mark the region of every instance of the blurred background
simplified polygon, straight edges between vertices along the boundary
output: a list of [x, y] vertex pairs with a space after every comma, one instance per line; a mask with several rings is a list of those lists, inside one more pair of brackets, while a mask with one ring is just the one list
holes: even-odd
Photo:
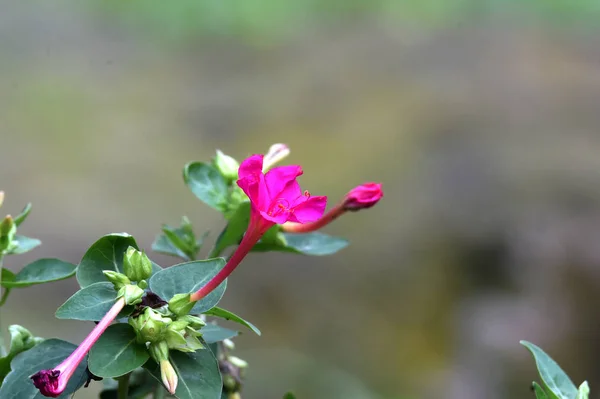
[[[88, 247], [104, 233], [127, 231], [148, 251], [161, 223], [177, 224], [187, 214], [200, 232], [210, 228], [213, 240], [223, 225], [221, 217], [195, 198], [182, 182], [181, 169], [190, 160], [209, 160], [217, 147], [239, 159], [282, 141], [292, 148], [288, 162], [303, 164], [302, 187], [337, 202], [351, 187], [366, 181], [382, 181], [386, 197], [372, 210], [347, 215], [326, 228], [327, 233], [346, 236], [353, 245], [333, 256], [315, 259], [285, 254], [252, 254], [230, 279], [223, 306], [256, 323], [263, 331], [262, 338], [246, 333], [238, 339], [238, 355], [251, 363], [243, 399], [278, 399], [289, 388], [305, 399], [474, 399], [533, 398], [529, 385], [536, 376], [533, 360], [518, 340], [527, 339], [546, 349], [578, 383], [588, 378], [593, 392], [600, 389], [600, 295], [600, 78], [599, 3], [594, 0], [372, 0], [282, 1], [272, 0], [108, 0], [92, 2], [2, 0], [0, 19], [0, 186], [8, 194], [2, 212], [15, 214], [30, 200], [35, 210], [19, 232], [42, 239], [43, 245], [27, 255], [7, 258], [6, 266], [15, 270], [39, 257], [60, 257], [77, 264]], [[36, 334], [79, 342], [94, 325], [54, 319], [54, 310], [77, 289], [75, 280], [14, 291], [3, 311], [2, 327], [22, 323]], [[98, 383], [76, 394], [77, 399], [95, 398]], [[153, 258], [164, 267], [178, 261], [158, 254]]]

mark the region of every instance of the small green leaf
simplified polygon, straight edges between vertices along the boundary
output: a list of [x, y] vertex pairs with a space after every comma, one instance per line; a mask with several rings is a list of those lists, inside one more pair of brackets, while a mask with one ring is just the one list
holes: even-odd
[[[195, 292], [204, 285], [222, 269], [225, 264], [225, 260], [220, 258], [183, 263], [164, 269], [152, 276], [149, 281], [150, 290], [158, 295], [165, 300], [171, 299], [175, 294]], [[225, 291], [226, 287], [226, 280], [204, 298], [197, 302], [190, 313], [195, 314], [203, 313], [215, 306], [219, 302]]]
[[203, 339], [207, 344], [211, 344], [235, 337], [239, 334], [238, 332], [230, 329], [225, 328], [215, 324], [207, 324], [206, 326], [202, 327], [200, 331]]
[[120, 323], [109, 326], [94, 345], [90, 351], [88, 362], [89, 369], [94, 375], [105, 378], [112, 377], [112, 378], [124, 375], [143, 365], [149, 358], [149, 354], [145, 346], [137, 343], [135, 331], [130, 324]]
[[218, 317], [238, 323], [243, 325], [247, 327], [260, 336], [261, 334], [260, 330], [256, 326], [233, 313], [220, 307], [215, 307], [203, 313], [205, 314]]
[[320, 256], [333, 254], [344, 248], [348, 245], [348, 241], [342, 238], [331, 236], [318, 232], [303, 234], [298, 234], [282, 233], [288, 246], [284, 246], [274, 243], [257, 243], [252, 250], [259, 252], [274, 251], [289, 252], [307, 255]]
[[540, 385], [535, 382], [532, 383], [532, 384], [536, 397], [536, 399], [548, 399], [548, 397], [543, 389]]
[[115, 302], [117, 297], [117, 293], [114, 288], [113, 284], [108, 282], [100, 282], [88, 286], [78, 291], [73, 295], [62, 305], [56, 310], [56, 317], [60, 319], [71, 319], [87, 321], [99, 321], [111, 308]]
[[[6, 377], [0, 389], [0, 398], [5, 399], [46, 399], [32, 383], [30, 376], [44, 369], [51, 369], [55, 367], [72, 353], [76, 348], [76, 346], [68, 342], [56, 339], [48, 339], [32, 348], [16, 356], [11, 363], [12, 370]], [[87, 363], [84, 359], [79, 365], [74, 373], [71, 377], [64, 392], [59, 398], [64, 399], [68, 398], [71, 394], [81, 387], [86, 380], [86, 371]]]
[[139, 250], [134, 238], [130, 235], [125, 233], [120, 234], [111, 234], [103, 236], [92, 245], [85, 253], [78, 267], [76, 275], [78, 282], [82, 288], [98, 282], [105, 282], [106, 278], [102, 272], [104, 270], [109, 270], [123, 273], [123, 256], [130, 245]]
[[27, 237], [19, 235], [15, 235], [13, 242], [17, 242], [17, 246], [8, 252], [7, 255], [22, 254], [28, 252], [38, 246], [41, 245], [41, 241], [37, 239]]
[[25, 220], [29, 214], [32, 208], [32, 204], [28, 203], [21, 212], [20, 214], [16, 216], [13, 220], [16, 226], [18, 226], [25, 221]]
[[[124, 233], [114, 233], [102, 237], [91, 246], [84, 255], [77, 269], [76, 275], [78, 283], [82, 288], [98, 282], [103, 282], [107, 281], [102, 271], [109, 270], [123, 273], [123, 257], [129, 246], [139, 249], [134, 239], [131, 235]], [[162, 269], [153, 262], [153, 274]]]
[[172, 227], [164, 224], [162, 228], [163, 234], [157, 236], [152, 246], [152, 250], [169, 255], [176, 256], [188, 261], [195, 260], [197, 255], [201, 248], [204, 240], [208, 233], [205, 233], [201, 238], [197, 240], [190, 223], [187, 217], [183, 217], [180, 227]]
[[[214, 399], [220, 397], [222, 389], [222, 380], [217, 360], [213, 354], [208, 348], [191, 353], [185, 353], [177, 351], [170, 351], [170, 361], [177, 373], [178, 377], [178, 383], [175, 396], [180, 399]], [[154, 361], [150, 360], [145, 366], [158, 381], [161, 381], [160, 372], [160, 368]]]
[[160, 234], [156, 236], [155, 240], [152, 245], [151, 249], [156, 252], [172, 256], [178, 257], [187, 261], [191, 259], [182, 251], [173, 245], [169, 240], [164, 234]]
[[547, 389], [559, 399], [574, 399], [577, 395], [577, 388], [556, 362], [545, 353], [542, 349], [531, 343], [526, 341], [519, 342], [528, 349], [532, 354], [535, 360], [541, 378]]
[[225, 228], [218, 237], [214, 248], [212, 249], [210, 257], [219, 256], [223, 250], [232, 245], [238, 245], [248, 227], [250, 215], [250, 203], [246, 201], [240, 204]]
[[580, 386], [578, 390], [578, 394], [576, 399], [588, 399], [589, 397], [590, 390], [587, 381], [584, 381]]
[[76, 271], [76, 266], [70, 263], [57, 259], [44, 258], [46, 259], [40, 259], [26, 266], [14, 276], [14, 278], [8, 280], [2, 279], [2, 286], [10, 288], [23, 287], [66, 279], [74, 275]]
[[192, 162], [185, 165], [183, 174], [184, 180], [195, 196], [208, 205], [222, 212], [227, 211], [228, 205], [228, 186], [226, 181], [222, 175], [213, 166], [199, 162]]

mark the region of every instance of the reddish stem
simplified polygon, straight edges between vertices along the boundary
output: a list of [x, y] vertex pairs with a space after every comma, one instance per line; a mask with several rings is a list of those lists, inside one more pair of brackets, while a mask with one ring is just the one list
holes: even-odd
[[344, 208], [343, 203], [337, 205], [315, 222], [307, 223], [303, 224], [299, 223], [291, 223], [289, 222], [282, 225], [282, 229], [284, 232], [295, 233], [305, 233], [315, 231], [325, 226], [346, 212]]

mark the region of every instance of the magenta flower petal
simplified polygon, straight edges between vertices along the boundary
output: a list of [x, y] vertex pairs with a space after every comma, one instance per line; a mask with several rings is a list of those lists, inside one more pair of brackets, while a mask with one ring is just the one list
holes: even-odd
[[303, 174], [302, 168], [298, 165], [292, 165], [290, 166], [283, 166], [274, 168], [267, 172], [264, 177], [268, 192], [272, 200], [276, 200], [278, 197], [282, 197], [282, 192], [289, 183], [295, 182], [297, 177]]
[[326, 207], [327, 203], [327, 197], [323, 196], [313, 196], [315, 197], [310, 197], [303, 202], [293, 208], [293, 212], [289, 220], [290, 221], [298, 223], [308, 223], [313, 222], [318, 220], [322, 217]]
[[253, 155], [243, 161], [240, 166], [238, 170], [238, 175], [239, 179], [243, 179], [248, 176], [252, 175], [256, 176], [262, 174], [263, 159], [263, 155]]

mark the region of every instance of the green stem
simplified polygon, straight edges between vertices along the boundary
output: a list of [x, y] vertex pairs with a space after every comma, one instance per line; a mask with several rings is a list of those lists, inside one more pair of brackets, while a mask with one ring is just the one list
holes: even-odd
[[118, 378], [117, 398], [120, 399], [127, 399], [128, 397], [129, 385], [129, 381], [131, 373], [128, 373]]
[[[2, 357], [6, 356], [6, 351], [4, 341], [4, 332], [2, 331], [1, 320], [0, 323], [0, 354]], [[1, 286], [2, 279], [3, 263], [3, 259], [4, 253], [0, 251], [0, 290], [2, 289]], [[4, 293], [1, 300], [0, 301], [0, 306], [2, 306], [5, 302], [7, 297], [10, 290], [8, 288], [4, 288]]]

